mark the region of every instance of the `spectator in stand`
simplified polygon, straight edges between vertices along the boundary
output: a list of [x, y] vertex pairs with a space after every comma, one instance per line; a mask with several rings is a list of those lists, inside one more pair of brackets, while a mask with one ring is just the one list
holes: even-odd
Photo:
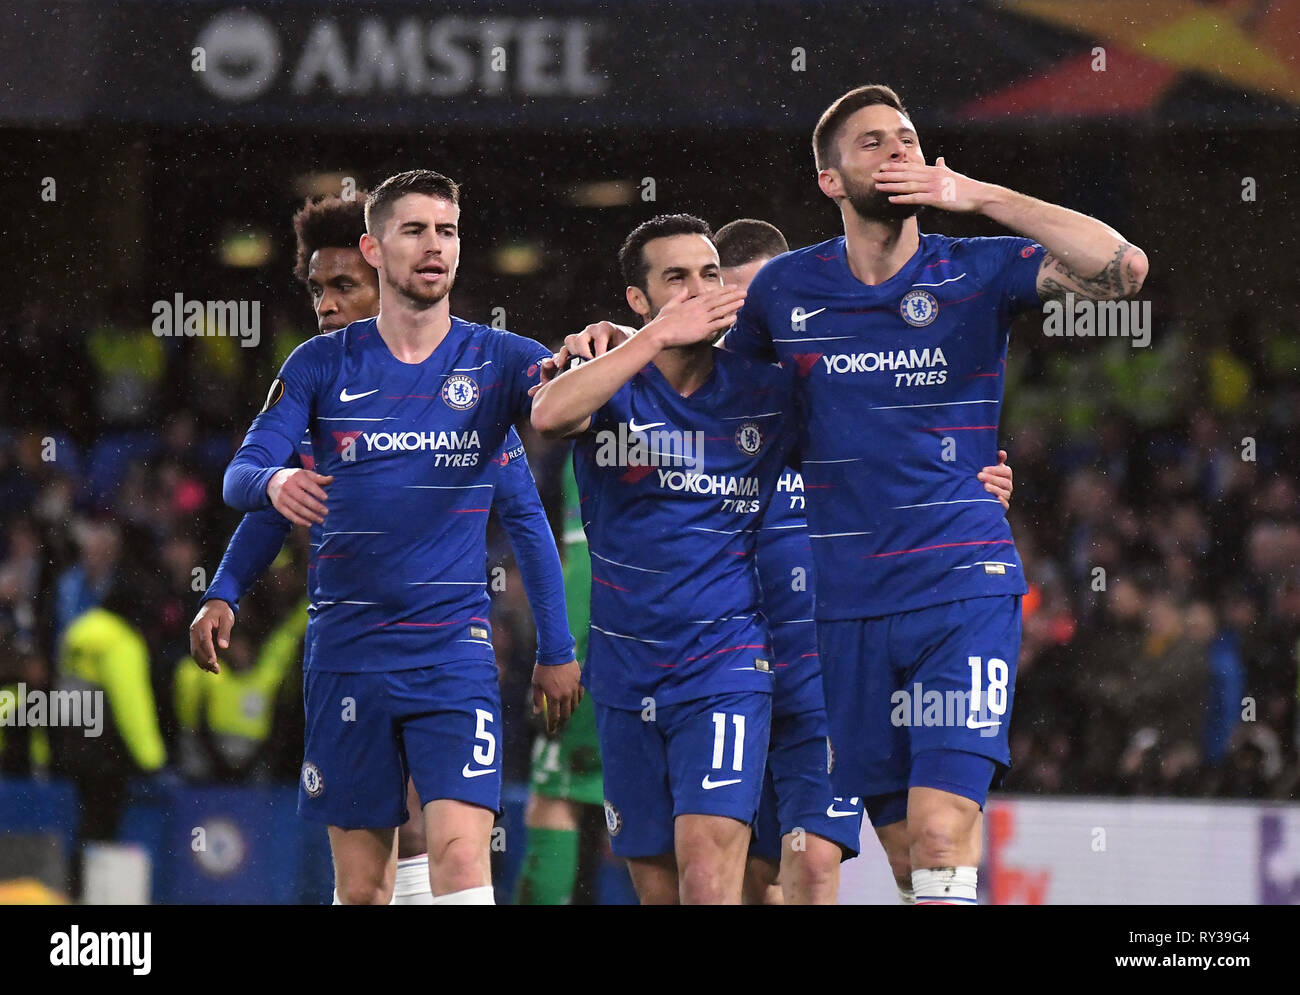
[[75, 523], [72, 530], [79, 549], [78, 561], [59, 576], [57, 583], [56, 638], [61, 636], [73, 619], [101, 602], [112, 584], [120, 551], [120, 531], [111, 521], [83, 522]]

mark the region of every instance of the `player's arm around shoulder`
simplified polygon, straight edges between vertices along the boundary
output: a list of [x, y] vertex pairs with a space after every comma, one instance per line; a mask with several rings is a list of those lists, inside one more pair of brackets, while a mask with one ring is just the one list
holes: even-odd
[[540, 387], [533, 401], [532, 424], [539, 433], [548, 438], [560, 438], [581, 434], [590, 426], [591, 418], [624, 385], [664, 349], [714, 340], [731, 325], [745, 298], [744, 292], [735, 288], [719, 287], [688, 298], [685, 288], [664, 306], [659, 314], [630, 339], [561, 376], [557, 375], [559, 354], [551, 359], [543, 373], [555, 376]]
[[553, 377], [543, 383], [534, 398], [531, 418], [533, 427], [546, 438], [554, 439], [577, 435], [587, 430], [595, 413], [615, 395], [632, 377], [657, 356], [661, 348], [656, 335], [643, 332], [599, 356], [561, 374], [558, 364], [563, 358], [560, 354], [544, 362], [543, 377]]

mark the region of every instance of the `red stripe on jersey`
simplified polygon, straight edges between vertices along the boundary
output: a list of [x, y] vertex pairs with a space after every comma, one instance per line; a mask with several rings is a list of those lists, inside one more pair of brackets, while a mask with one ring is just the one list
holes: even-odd
[[693, 662], [697, 660], [706, 659], [712, 656], [734, 651], [748, 649], [764, 649], [768, 648], [762, 644], [746, 644], [721, 649], [708, 654], [687, 658], [687, 662]]
[[592, 580], [597, 583], [625, 593], [630, 593], [629, 589], [620, 586], [604, 580], [593, 575]]
[[929, 546], [883, 553], [865, 555], [861, 558], [877, 558], [908, 554], [937, 549], [981, 545], [1006, 544], [1013, 544], [1012, 540], [984, 540], [977, 541], [940, 544]]

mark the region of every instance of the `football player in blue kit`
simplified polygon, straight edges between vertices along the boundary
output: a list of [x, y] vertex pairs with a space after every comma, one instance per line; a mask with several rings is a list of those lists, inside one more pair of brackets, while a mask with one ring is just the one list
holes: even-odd
[[[806, 520], [806, 495], [801, 474], [786, 468], [758, 536], [758, 562], [763, 608], [771, 634], [775, 675], [772, 726], [766, 778], [746, 872], [745, 897], [749, 904], [834, 904], [838, 895], [840, 861], [857, 855], [863, 812], [860, 796], [835, 796], [830, 784], [826, 710], [822, 690], [814, 617], [814, 577]], [[715, 235], [724, 285], [746, 290], [755, 274], [767, 261], [790, 250], [778, 228], [758, 219], [739, 219], [722, 226]], [[1005, 508], [1011, 493], [1012, 474], [1004, 451], [998, 452], [999, 465], [984, 467], [977, 477]]]
[[[865, 86], [842, 95], [823, 114], [812, 135], [819, 187], [841, 210], [844, 235], [776, 258], [757, 272], [726, 348], [744, 356], [778, 361], [794, 372], [805, 490], [816, 585], [817, 638], [834, 756], [832, 783], [838, 796], [861, 796], [888, 856], [903, 902], [975, 905], [983, 807], [988, 789], [1009, 763], [1007, 740], [1020, 638], [1020, 599], [1027, 587], [1002, 507], [975, 483], [976, 470], [995, 453], [1010, 323], [1016, 315], [1052, 298], [1118, 299], [1137, 293], [1147, 272], [1146, 255], [1097, 219], [956, 173], [940, 158], [928, 166], [916, 130], [897, 95], [886, 86]], [[914, 213], [922, 206], [981, 214], [1024, 237], [958, 238], [920, 233]], [[929, 707], [935, 701], [962, 703], [959, 709]]]
[[[835, 796], [830, 784], [826, 718], [814, 626], [813, 570], [806, 524], [804, 484], [799, 473], [787, 467], [782, 474], [775, 497], [758, 531], [757, 562], [763, 612], [770, 630], [775, 678], [767, 772], [745, 874], [745, 901], [754, 904], [833, 904], [837, 899], [840, 861], [857, 854], [862, 815], [860, 796]], [[716, 237], [724, 285], [744, 290], [764, 263], [789, 250], [783, 235], [773, 225], [753, 219], [740, 219], [721, 228]], [[587, 359], [603, 353], [610, 342], [622, 342], [620, 327], [602, 323], [569, 337], [555, 361], [562, 366], [571, 354]], [[1005, 508], [1011, 493], [1012, 475], [1004, 451], [998, 451], [999, 465], [983, 467], [976, 477]]]
[[592, 565], [591, 628], [585, 677], [593, 699], [604, 770], [605, 805], [613, 852], [627, 860], [638, 898], [645, 904], [736, 904], [741, 898], [746, 851], [763, 781], [773, 680], [771, 656], [754, 564], [756, 534], [791, 450], [788, 372], [712, 348], [714, 342], [733, 321], [744, 294], [721, 286], [718, 259], [707, 224], [686, 214], [653, 218], [632, 231], [619, 253], [628, 302], [645, 326], [622, 346], [545, 384], [534, 399], [532, 425], [547, 437], [575, 436], [574, 459]]
[[[309, 200], [292, 218], [297, 244], [295, 276], [308, 288], [319, 333], [337, 332], [352, 322], [375, 316], [379, 306], [379, 274], [364, 260], [358, 243], [365, 230], [364, 205], [366, 193], [360, 190], [352, 200], [335, 195]], [[491, 503], [514, 547], [537, 626], [539, 665], [562, 663], [574, 658], [574, 642], [566, 623], [561, 566], [547, 541], [552, 532], [516, 431], [511, 427], [500, 456], [489, 465], [494, 476]], [[272, 507], [245, 514], [235, 532], [190, 627], [191, 654], [203, 669], [219, 672], [218, 649], [227, 647], [239, 601], [279, 552], [292, 525]], [[398, 829], [392, 905], [431, 904], [423, 813], [413, 781], [408, 781], [408, 820]], [[313, 469], [312, 443], [309, 435], [298, 446], [297, 458], [302, 466]], [[337, 904], [355, 897], [335, 895]]]
[[[225, 476], [226, 502], [243, 511], [273, 507], [290, 522], [313, 527], [309, 620], [304, 657], [306, 737], [299, 812], [328, 825], [339, 893], [355, 901], [383, 904], [390, 898], [394, 828], [406, 820], [406, 778], [413, 779], [423, 806], [434, 904], [492, 904], [488, 842], [500, 802], [500, 704], [485, 581], [488, 461], [500, 452], [513, 421], [527, 412], [540, 361], [551, 354], [537, 342], [451, 316], [448, 296], [460, 261], [458, 186], [442, 174], [416, 169], [391, 177], [370, 193], [361, 252], [380, 277], [379, 315], [307, 341], [288, 358]], [[570, 661], [534, 670], [534, 705], [563, 722], [582, 695], [578, 663]], [[304, 432], [310, 432], [315, 469], [285, 466]]]

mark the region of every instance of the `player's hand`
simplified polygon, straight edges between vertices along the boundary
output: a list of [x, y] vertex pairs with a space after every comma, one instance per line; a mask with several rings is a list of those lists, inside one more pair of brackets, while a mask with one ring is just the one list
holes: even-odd
[[661, 348], [692, 345], [704, 341], [713, 342], [732, 325], [745, 300], [745, 291], [737, 287], [721, 287], [708, 290], [690, 298], [685, 288], [663, 307], [655, 319], [644, 326], [640, 334], [650, 334]]
[[560, 374], [574, 356], [586, 360], [593, 359], [620, 345], [637, 332], [634, 328], [607, 321], [602, 321], [588, 325], [583, 331], [566, 336], [562, 348], [551, 357], [542, 361], [540, 365], [541, 376], [539, 384], [529, 390], [529, 396], [533, 396], [543, 386]]
[[984, 467], [977, 475], [977, 479], [984, 483], [985, 490], [995, 495], [1005, 510], [1009, 510], [1009, 502], [1013, 489], [1013, 474], [1012, 469], [1006, 462], [1008, 453], [999, 449], [998, 454], [998, 465]]
[[325, 476], [303, 468], [283, 468], [272, 476], [267, 487], [267, 494], [274, 508], [282, 515], [295, 524], [306, 526], [323, 523], [328, 511], [326, 504], [327, 496], [324, 488], [333, 482], [334, 476]]
[[636, 330], [608, 321], [600, 321], [587, 326], [583, 331], [566, 336], [562, 348], [555, 358], [562, 369], [573, 356], [585, 359], [593, 359], [620, 345], [634, 334]]
[[565, 664], [548, 666], [534, 665], [532, 685], [534, 715], [545, 709], [546, 731], [552, 736], [565, 725], [582, 700], [581, 671], [577, 660]]
[[889, 162], [882, 164], [872, 176], [877, 189], [888, 195], [891, 203], [934, 207], [944, 210], [962, 213], [981, 211], [987, 201], [988, 185], [959, 173], [947, 167], [943, 157], [939, 157], [933, 166], [921, 163]]
[[224, 600], [210, 599], [203, 604], [189, 627], [190, 653], [200, 668], [215, 674], [221, 673], [214, 642], [214, 632], [216, 645], [223, 649], [229, 648], [229, 639], [235, 620], [233, 607]]

